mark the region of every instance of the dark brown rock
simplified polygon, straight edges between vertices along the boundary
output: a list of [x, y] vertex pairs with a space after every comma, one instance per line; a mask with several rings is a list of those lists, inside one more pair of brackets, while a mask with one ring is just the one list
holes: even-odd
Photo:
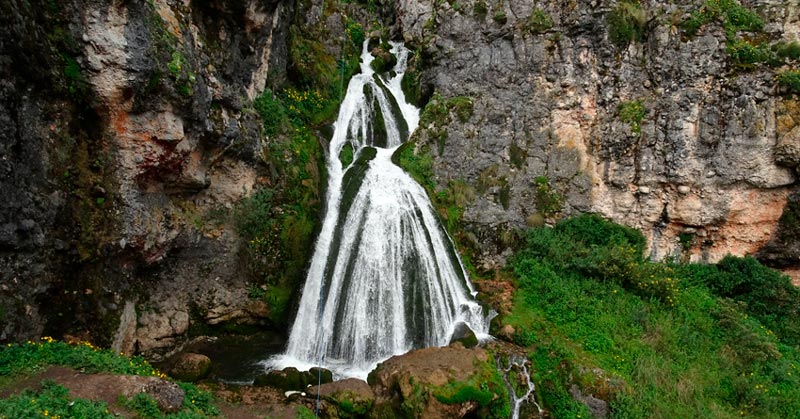
[[209, 372], [211, 365], [211, 360], [205, 355], [194, 353], [184, 353], [179, 355], [173, 366], [168, 372], [170, 376], [181, 381], [194, 382], [204, 378]]

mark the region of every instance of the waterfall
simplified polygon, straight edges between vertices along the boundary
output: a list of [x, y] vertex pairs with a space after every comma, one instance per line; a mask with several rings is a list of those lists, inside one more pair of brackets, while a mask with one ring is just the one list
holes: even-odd
[[[415, 348], [447, 345], [456, 323], [465, 322], [479, 337], [486, 336], [488, 325], [482, 309], [473, 299], [474, 292], [451, 240], [439, 221], [424, 189], [392, 161], [391, 156], [416, 128], [419, 122], [419, 109], [407, 103], [401, 88], [409, 52], [401, 43], [390, 43], [398, 62], [388, 75], [376, 74], [370, 65], [373, 60], [366, 41], [362, 48], [360, 73], [351, 78], [337, 118], [327, 157], [328, 181], [325, 216], [315, 247], [298, 310], [285, 353], [266, 361], [267, 367], [277, 369], [293, 366], [301, 370], [320, 365], [333, 371], [337, 376], [363, 378], [381, 361]], [[346, 145], [354, 150], [354, 159], [344, 168], [339, 156]]]

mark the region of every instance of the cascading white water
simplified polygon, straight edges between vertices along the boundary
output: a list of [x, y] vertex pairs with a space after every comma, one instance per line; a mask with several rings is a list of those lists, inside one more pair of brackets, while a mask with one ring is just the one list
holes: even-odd
[[[508, 364], [504, 369], [500, 364], [498, 359], [497, 369], [503, 373], [503, 378], [509, 393], [510, 400], [512, 408], [511, 419], [518, 419], [520, 414], [521, 407], [525, 403], [531, 402], [537, 410], [538, 417], [542, 417], [543, 411], [541, 407], [535, 400], [535, 385], [531, 379], [526, 364], [526, 360], [524, 357], [509, 355]], [[517, 395], [517, 389], [512, 383], [512, 379], [517, 381], [521, 378], [525, 383], [525, 392]]]
[[[391, 160], [392, 155], [419, 124], [419, 109], [407, 103], [400, 87], [409, 51], [400, 43], [391, 43], [397, 62], [389, 76], [375, 74], [370, 65], [373, 59], [365, 42], [362, 49], [361, 72], [351, 79], [335, 125], [327, 159], [329, 177], [325, 218], [316, 244], [297, 315], [291, 331], [286, 353], [266, 361], [268, 368], [296, 367], [302, 370], [321, 364], [339, 376], [364, 378], [381, 361], [414, 348], [447, 345], [456, 323], [465, 322], [480, 337], [487, 337], [488, 323], [481, 308], [472, 298], [474, 293], [451, 241], [438, 220], [424, 189]], [[339, 155], [348, 142], [355, 151], [353, 162], [343, 168]]]

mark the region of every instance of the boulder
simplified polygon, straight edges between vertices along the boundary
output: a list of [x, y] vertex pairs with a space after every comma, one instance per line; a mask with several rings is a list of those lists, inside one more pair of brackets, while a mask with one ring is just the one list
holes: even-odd
[[371, 409], [375, 400], [375, 396], [371, 388], [365, 381], [354, 378], [342, 380], [311, 387], [307, 390], [307, 394], [312, 397], [319, 397], [324, 400], [337, 411], [337, 416], [342, 417], [347, 417], [351, 415], [363, 415]]
[[[418, 349], [403, 355], [393, 357], [380, 364], [369, 374], [368, 381], [376, 396], [374, 412], [382, 412], [383, 417], [392, 412], [404, 417], [408, 416], [430, 418], [487, 417], [489, 413], [507, 415], [505, 411], [509, 409], [507, 389], [488, 353], [480, 348], [469, 349], [458, 345], [448, 347]], [[398, 406], [398, 399], [403, 402]]]
[[178, 380], [190, 382], [195, 382], [205, 377], [209, 372], [211, 365], [211, 360], [205, 355], [194, 353], [184, 353], [179, 355], [175, 363], [169, 371], [168, 374], [172, 377]]
[[160, 411], [167, 413], [174, 413], [179, 411], [183, 404], [185, 397], [185, 392], [176, 383], [163, 380], [152, 380], [144, 387], [144, 392], [152, 397], [156, 402]]

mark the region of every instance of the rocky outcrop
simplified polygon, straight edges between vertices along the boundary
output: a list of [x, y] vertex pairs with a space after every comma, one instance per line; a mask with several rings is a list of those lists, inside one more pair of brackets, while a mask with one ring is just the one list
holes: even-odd
[[[465, 182], [477, 192], [462, 218], [479, 239], [489, 229], [491, 237], [541, 219], [550, 220], [579, 212], [596, 212], [643, 231], [649, 240], [651, 256], [658, 259], [670, 256], [715, 262], [726, 254], [753, 254], [776, 235], [777, 222], [796, 183], [796, 99], [777, 88], [774, 79], [781, 67], [735, 65], [726, 49], [726, 36], [718, 20], [700, 27], [696, 35], [687, 34], [683, 23], [703, 2], [641, 2], [643, 35], [640, 41], [613, 43], [610, 18], [618, 2], [533, 2], [512, 0], [500, 2], [469, 2], [397, 1], [397, 34], [419, 49], [422, 63], [421, 92], [435, 92], [444, 98], [470, 97], [475, 105], [469, 118], [447, 118], [441, 123], [420, 126], [418, 142], [434, 156], [434, 168], [440, 188], [455, 180]], [[761, 35], [770, 42], [798, 40], [800, 9], [781, 1], [741, 2], [761, 14], [766, 23]], [[508, 246], [495, 240], [480, 240], [475, 245], [486, 269], [503, 262], [494, 257]], [[538, 190], [543, 180], [561, 197], [561, 208], [553, 208]], [[639, 106], [640, 116], [631, 120], [624, 112]]]
[[508, 409], [507, 391], [499, 376], [491, 357], [483, 348], [467, 349], [457, 343], [448, 347], [418, 349], [403, 355], [393, 357], [381, 363], [369, 374], [368, 381], [376, 397], [375, 404], [372, 413], [373, 417], [383, 417], [391, 412], [399, 412], [404, 417], [427, 418], [492, 417], [507, 417], [510, 413]]
[[0, 317], [3, 328], [0, 340], [25, 339], [41, 334], [81, 333], [126, 353], [140, 352], [156, 358], [185, 341], [190, 327], [228, 323], [262, 324], [279, 329], [285, 325], [271, 324], [265, 303], [248, 297], [252, 275], [240, 253], [242, 246], [231, 212], [239, 201], [270, 180], [261, 155], [266, 141], [258, 115], [251, 108], [252, 99], [266, 87], [268, 75], [274, 83], [285, 78], [288, 28], [293, 16], [294, 2], [249, 0], [188, 3], [179, 1], [129, 2], [111, 0], [79, 2], [7, 2], [2, 5], [0, 44], [0, 156]]

